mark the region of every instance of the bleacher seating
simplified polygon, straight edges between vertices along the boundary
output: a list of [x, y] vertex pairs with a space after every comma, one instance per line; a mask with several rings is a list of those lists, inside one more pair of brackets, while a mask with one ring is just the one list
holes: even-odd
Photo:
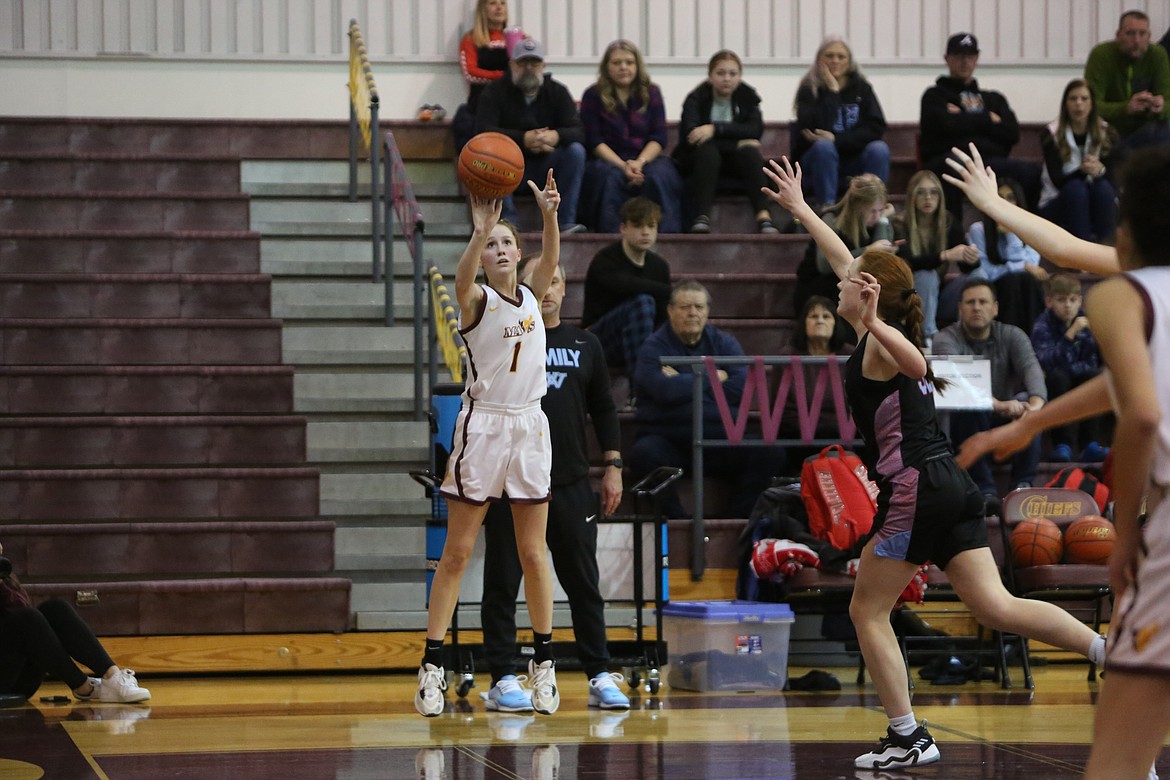
[[275, 157], [297, 145], [340, 156], [336, 123], [301, 123], [285, 132], [281, 124], [6, 118], [0, 125], [0, 407], [0, 538], [34, 596], [58, 595], [76, 604], [99, 635], [344, 631], [350, 626], [350, 580], [332, 575], [335, 522], [320, 518], [320, 471], [306, 465], [306, 420], [293, 410], [293, 369], [282, 364], [282, 324], [271, 316], [271, 277], [260, 273], [259, 235], [250, 231], [248, 197], [240, 192], [240, 156]]

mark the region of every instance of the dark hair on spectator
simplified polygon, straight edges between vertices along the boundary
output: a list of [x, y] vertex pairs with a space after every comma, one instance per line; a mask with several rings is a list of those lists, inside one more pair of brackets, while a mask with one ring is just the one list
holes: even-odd
[[1118, 27], [1119, 31], [1127, 18], [1133, 18], [1142, 21], [1149, 22], [1149, 16], [1143, 11], [1135, 9], [1131, 9], [1122, 13], [1119, 19]]
[[669, 301], [673, 306], [679, 294], [687, 292], [702, 292], [705, 296], [707, 305], [710, 306], [711, 297], [709, 292], [706, 287], [696, 280], [692, 279], [684, 279], [675, 283], [672, 287]]
[[1120, 178], [1119, 223], [1126, 226], [1138, 255], [1138, 264], [1146, 266], [1170, 266], [1170, 211], [1166, 205], [1170, 200], [1170, 147], [1154, 146], [1135, 151], [1126, 162]]
[[627, 225], [642, 226], [660, 223], [661, 209], [657, 203], [644, 196], [636, 196], [625, 201], [619, 211], [620, 222]]
[[[982, 220], [985, 238], [985, 249], [989, 262], [994, 265], [1003, 265], [1006, 261], [1000, 255], [998, 246], [999, 232], [998, 226], [994, 219], [985, 215]], [[1022, 186], [1016, 180], [1008, 178], [998, 180], [998, 188], [1009, 188], [1013, 194], [1015, 204], [1026, 209], [1026, 203]]]
[[[881, 288], [877, 305], [877, 316], [884, 321], [901, 323], [907, 330], [911, 341], [921, 352], [924, 344], [923, 325], [925, 320], [921, 299], [914, 287], [913, 275], [908, 264], [896, 255], [888, 251], [871, 249], [864, 252], [859, 259], [858, 272], [868, 273], [874, 276]], [[935, 378], [928, 359], [926, 379], [934, 384], [939, 391], [944, 391], [949, 383], [945, 380]]]
[[1056, 131], [1054, 138], [1062, 160], [1066, 162], [1070, 159], [1071, 151], [1066, 135], [1066, 129], [1070, 122], [1068, 110], [1068, 98], [1073, 89], [1083, 88], [1088, 91], [1091, 103], [1091, 108], [1087, 120], [1088, 146], [1097, 148], [1096, 156], [1103, 158], [1109, 154], [1116, 140], [1116, 133], [1099, 115], [1096, 95], [1090, 84], [1084, 78], [1076, 78], [1068, 82], [1062, 95]]
[[1082, 292], [1082, 286], [1081, 282], [1077, 276], [1068, 272], [1054, 272], [1044, 284], [1045, 296], [1070, 295], [1080, 295]]
[[963, 283], [960, 289], [960, 301], [968, 290], [977, 287], [987, 287], [990, 291], [993, 302], [999, 299], [998, 298], [994, 282], [984, 277], [968, 277]]
[[814, 295], [807, 300], [802, 308], [793, 330], [792, 339], [792, 348], [798, 354], [809, 354], [809, 344], [807, 332], [807, 318], [814, 309], [819, 307], [828, 311], [834, 318], [834, 326], [829, 345], [829, 350], [835, 353], [847, 342], [836, 313], [836, 304], [826, 296]]

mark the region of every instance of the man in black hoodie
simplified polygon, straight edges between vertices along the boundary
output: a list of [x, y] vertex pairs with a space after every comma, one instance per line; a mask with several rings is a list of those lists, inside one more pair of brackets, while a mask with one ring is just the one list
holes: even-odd
[[[949, 170], [944, 162], [952, 147], [966, 148], [973, 142], [984, 159], [1000, 178], [1011, 178], [1021, 182], [1030, 205], [1034, 204], [1038, 195], [1040, 168], [1039, 164], [1007, 158], [1020, 137], [1019, 123], [1006, 98], [999, 92], [980, 89], [974, 75], [980, 52], [976, 37], [969, 33], [956, 33], [948, 39], [945, 57], [949, 72], [923, 93], [920, 111], [920, 151], [924, 166], [940, 177]], [[961, 217], [962, 194], [951, 185], [943, 183], [947, 208], [957, 217]]]

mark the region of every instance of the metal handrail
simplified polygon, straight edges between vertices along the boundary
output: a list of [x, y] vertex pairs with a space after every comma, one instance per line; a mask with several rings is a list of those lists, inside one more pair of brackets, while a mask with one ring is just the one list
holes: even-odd
[[[378, 144], [373, 142], [379, 135], [379, 96], [359, 26], [356, 20], [351, 19], [348, 34], [350, 40], [349, 55], [349, 114], [350, 118], [349, 149], [349, 201], [357, 201], [357, 165], [359, 141], [364, 144], [364, 149], [368, 150], [371, 176], [370, 189], [372, 229], [371, 243], [372, 259], [372, 281], [378, 282], [382, 273], [381, 252], [381, 217], [378, 201], [380, 165]], [[388, 306], [387, 317], [392, 317]]]
[[[851, 444], [856, 441], [854, 426], [840, 386], [842, 360], [837, 356], [788, 356], [661, 356], [660, 364], [676, 367], [689, 367], [692, 372], [692, 476], [694, 505], [691, 552], [692, 579], [700, 582], [705, 570], [705, 533], [703, 475], [703, 448], [709, 446], [746, 446]], [[704, 378], [712, 375], [719, 366], [750, 366], [741, 399], [738, 417], [733, 420], [728, 411], [720, 410], [725, 438], [705, 438], [703, 422]], [[824, 439], [815, 437], [815, 422], [819, 417], [826, 394], [831, 398], [837, 418], [839, 439]], [[801, 438], [781, 438], [778, 431], [789, 392], [795, 393]], [[760, 417], [761, 436], [757, 439], [745, 436], [748, 415], [756, 404]], [[783, 366], [775, 400], [769, 397], [766, 366]], [[810, 398], [802, 365], [822, 365]], [[717, 399], [723, 398], [721, 384], [716, 379], [710, 384]]]

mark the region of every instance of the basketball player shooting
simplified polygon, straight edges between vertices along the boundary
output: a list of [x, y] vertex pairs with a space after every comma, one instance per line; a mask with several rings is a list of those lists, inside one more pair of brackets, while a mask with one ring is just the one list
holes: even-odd
[[[551, 646], [553, 589], [545, 542], [551, 469], [548, 423], [539, 403], [546, 390], [546, 343], [540, 305], [559, 263], [560, 243], [557, 213], [561, 198], [550, 169], [543, 189], [528, 181], [543, 217], [543, 246], [528, 285], [518, 282], [517, 268], [522, 255], [516, 227], [500, 219], [502, 201], [470, 197], [473, 233], [456, 269], [455, 285], [469, 367], [454, 435], [454, 445], [440, 493], [448, 500], [448, 536], [431, 586], [426, 643], [414, 705], [420, 714], [432, 718], [443, 712], [446, 682], [441, 649], [458, 599], [460, 584], [489, 503], [506, 492], [510, 497], [519, 557], [523, 568], [526, 600], [534, 635], [535, 656], [528, 665], [533, 707], [538, 713], [551, 714], [560, 706]], [[487, 284], [475, 282], [481, 266]]]

